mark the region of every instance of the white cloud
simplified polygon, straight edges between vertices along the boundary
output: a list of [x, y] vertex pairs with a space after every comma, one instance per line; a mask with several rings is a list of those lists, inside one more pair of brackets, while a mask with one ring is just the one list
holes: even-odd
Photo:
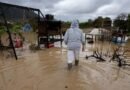
[[61, 12], [61, 13], [65, 12], [66, 13], [78, 14], [85, 13], [91, 13], [95, 11], [100, 7], [105, 4], [109, 3], [110, 1], [109, 0], [105, 1], [107, 0], [102, 0], [102, 2], [100, 3], [96, 0], [65, 0], [61, 1], [58, 3], [54, 5], [55, 10], [57, 10], [57, 12]]
[[120, 13], [120, 6], [117, 4], [109, 4], [111, 5], [106, 5], [98, 9], [96, 13], [98, 14], [109, 15], [114, 14], [114, 15], [118, 13], [119, 11]]

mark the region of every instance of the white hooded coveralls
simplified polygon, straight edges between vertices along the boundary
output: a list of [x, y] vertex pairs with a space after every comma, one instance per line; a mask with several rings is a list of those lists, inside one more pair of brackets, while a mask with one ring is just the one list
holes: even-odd
[[67, 57], [68, 55], [68, 63], [71, 63], [75, 60], [79, 60], [79, 56], [80, 48], [82, 44], [85, 44], [85, 38], [82, 31], [79, 27], [79, 25], [78, 20], [74, 20], [73, 22], [72, 20], [71, 27], [68, 29], [67, 30], [64, 37], [64, 41], [67, 46], [68, 50]]

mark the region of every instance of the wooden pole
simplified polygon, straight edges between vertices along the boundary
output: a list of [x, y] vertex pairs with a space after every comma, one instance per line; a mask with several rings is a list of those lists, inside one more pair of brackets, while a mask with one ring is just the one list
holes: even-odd
[[9, 36], [11, 46], [13, 49], [14, 54], [15, 56], [16, 61], [18, 58], [16, 54], [15, 47], [14, 49], [13, 41], [11, 37], [11, 35], [7, 22], [3, 9], [0, 7], [0, 8], [2, 12], [2, 16], [4, 20], [5, 26], [7, 30], [7, 32]]
[[38, 30], [37, 34], [38, 34], [37, 36], [38, 40], [37, 38], [38, 42], [36, 43], [38, 43], [38, 47], [40, 47], [40, 42], [39, 38], [40, 40], [39, 36], [39, 31], [40, 27], [39, 29], [40, 17], [40, 11], [38, 11], [38, 22], [37, 20], [38, 24]]

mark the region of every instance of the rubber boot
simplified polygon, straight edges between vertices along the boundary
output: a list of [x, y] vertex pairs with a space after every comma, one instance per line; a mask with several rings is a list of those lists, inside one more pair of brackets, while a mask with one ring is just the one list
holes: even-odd
[[75, 60], [75, 66], [78, 66], [79, 62], [79, 60]]
[[68, 69], [69, 71], [72, 67], [72, 63], [68, 63]]

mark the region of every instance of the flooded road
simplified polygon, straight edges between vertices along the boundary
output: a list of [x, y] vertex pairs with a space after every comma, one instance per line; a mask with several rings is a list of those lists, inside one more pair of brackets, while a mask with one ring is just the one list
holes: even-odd
[[[67, 56], [66, 58], [67, 51], [65, 46], [62, 47], [64, 48], [57, 47], [46, 49], [40, 50], [36, 52], [31, 52], [28, 50], [23, 51], [22, 54], [17, 61], [13, 58], [5, 58], [1, 53], [0, 60], [0, 90], [130, 90], [130, 67], [120, 68], [116, 65], [118, 64], [114, 62], [97, 62], [91, 58], [87, 60], [85, 58], [86, 54], [89, 54], [89, 50], [90, 52], [93, 47], [95, 47], [95, 44], [92, 45], [87, 43], [85, 52], [81, 52], [80, 55], [80, 62], [78, 67], [74, 66], [73, 66], [72, 70], [68, 71], [67, 68]], [[107, 47], [108, 44], [99, 44]], [[55, 46], [59, 46], [58, 42]], [[128, 43], [127, 47], [129, 47], [130, 43]]]

